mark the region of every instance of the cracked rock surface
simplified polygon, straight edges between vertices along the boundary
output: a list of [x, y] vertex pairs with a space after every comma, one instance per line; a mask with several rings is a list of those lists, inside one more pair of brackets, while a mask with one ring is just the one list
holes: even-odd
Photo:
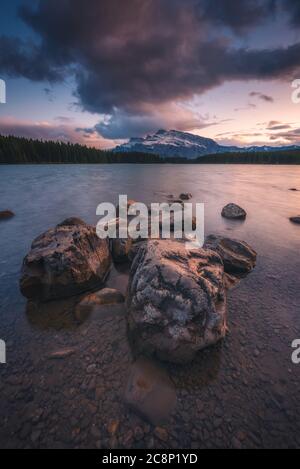
[[149, 355], [153, 355], [163, 360], [176, 363], [184, 363], [192, 361], [199, 350], [216, 343], [224, 337], [226, 332], [226, 290], [224, 284], [224, 268], [220, 256], [212, 251], [199, 249], [192, 251], [187, 251], [184, 243], [173, 241], [150, 241], [140, 248], [134, 260], [131, 270], [128, 290], [127, 305], [127, 311], [130, 336], [135, 349], [139, 352]]
[[41, 301], [46, 301], [69, 297], [102, 286], [111, 263], [109, 248], [107, 240], [98, 239], [95, 228], [82, 222], [74, 225], [74, 219], [69, 219], [56, 227], [49, 230], [40, 236], [33, 242], [30, 253], [24, 258], [20, 284], [21, 292], [27, 299], [37, 299]]

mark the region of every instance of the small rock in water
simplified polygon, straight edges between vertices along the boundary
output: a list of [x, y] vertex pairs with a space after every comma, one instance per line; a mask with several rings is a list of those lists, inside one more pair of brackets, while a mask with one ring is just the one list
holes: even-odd
[[74, 349], [68, 348], [70, 349], [64, 349], [53, 352], [48, 355], [48, 358], [54, 360], [64, 359], [67, 358], [76, 353], [76, 350]]
[[179, 197], [179, 199], [183, 201], [187, 201], [191, 199], [192, 199], [192, 194], [188, 193], [182, 193]]
[[149, 360], [142, 358], [133, 364], [128, 380], [125, 393], [125, 401], [127, 405], [154, 425], [158, 425], [165, 422], [176, 405], [176, 392], [174, 386], [166, 372]]
[[296, 224], [300, 224], [300, 214], [299, 216], [293, 217], [290, 218], [290, 220], [291, 222]]
[[257, 254], [246, 242], [219, 236], [210, 235], [206, 239], [204, 248], [210, 249], [217, 252], [223, 260], [224, 264], [225, 272], [229, 274], [236, 274], [241, 275], [250, 273], [255, 267], [257, 258]]
[[247, 214], [245, 210], [239, 206], [235, 204], [231, 203], [224, 207], [222, 211], [222, 216], [225, 218], [230, 219], [241, 220], [246, 218], [247, 216]]
[[14, 217], [15, 215], [12, 211], [8, 210], [4, 210], [6, 211], [0, 211], [0, 221], [2, 221], [10, 219]]
[[68, 218], [58, 225], [58, 227], [69, 226], [73, 226], [80, 225], [82, 226], [87, 224], [81, 219], [76, 217], [71, 217], [69, 218]]

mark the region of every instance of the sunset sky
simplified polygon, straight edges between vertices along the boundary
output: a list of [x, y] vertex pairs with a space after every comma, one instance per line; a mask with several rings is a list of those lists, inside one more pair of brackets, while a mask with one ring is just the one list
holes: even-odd
[[300, 144], [300, 105], [292, 102], [292, 82], [300, 77], [300, 1], [295, 0], [29, 0], [2, 0], [0, 22], [0, 78], [5, 80], [7, 85], [7, 104], [0, 104], [0, 133], [20, 136], [78, 142], [107, 149], [130, 138], [155, 132], [160, 128], [182, 130], [213, 138], [223, 144], [247, 145], [266, 144], [277, 145]]

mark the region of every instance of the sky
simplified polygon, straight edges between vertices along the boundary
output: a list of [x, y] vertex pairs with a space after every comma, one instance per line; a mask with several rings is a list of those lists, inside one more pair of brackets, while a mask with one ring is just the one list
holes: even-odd
[[212, 138], [225, 145], [281, 145], [300, 144], [300, 103], [292, 102], [293, 81], [300, 78], [300, 2], [294, 0], [167, 0], [42, 0], [2, 0], [0, 22], [0, 78], [6, 81], [7, 95], [6, 104], [0, 104], [0, 134], [76, 142], [99, 148], [111, 148], [131, 138], [151, 134], [162, 128], [186, 131]]

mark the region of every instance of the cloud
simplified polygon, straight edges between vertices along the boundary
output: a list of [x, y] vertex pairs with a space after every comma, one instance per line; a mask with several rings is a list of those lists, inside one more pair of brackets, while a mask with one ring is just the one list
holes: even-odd
[[252, 91], [254, 92], [249, 93], [249, 96], [252, 97], [256, 97], [261, 100], [268, 103], [272, 103], [274, 102], [274, 98], [268, 95], [264, 94], [260, 92], [256, 92]]
[[220, 25], [223, 25], [231, 28], [238, 33], [255, 26], [264, 21], [266, 16], [274, 12], [274, 0], [205, 0], [198, 3], [204, 18], [208, 18]]
[[270, 137], [272, 141], [276, 141], [280, 140], [282, 142], [293, 145], [300, 144], [300, 128], [295, 128], [295, 129], [285, 132], [279, 132], [270, 136]]
[[296, 124], [280, 122], [275, 120], [268, 123], [257, 124], [262, 127], [257, 132], [257, 129], [249, 132], [241, 131], [228, 132], [218, 133], [217, 138], [218, 142], [224, 145], [235, 145], [239, 146], [260, 145], [271, 145], [275, 146], [290, 145], [300, 145], [300, 129]]
[[268, 127], [268, 130], [278, 131], [279, 130], [287, 130], [292, 128], [293, 127], [289, 124], [281, 124], [279, 123], [275, 124], [271, 122], [270, 123]]
[[257, 107], [256, 105], [252, 103], [248, 103], [247, 106], [242, 107], [238, 108], [235, 108], [234, 111], [237, 112], [243, 111], [251, 109], [256, 109]]
[[44, 52], [39, 45], [28, 43], [18, 38], [12, 38], [5, 36], [0, 36], [0, 71], [10, 76], [25, 77], [34, 81], [41, 81], [46, 80], [54, 83], [62, 80], [63, 76], [63, 70], [59, 65], [51, 61], [46, 50]]
[[298, 0], [282, 0], [282, 4], [283, 8], [287, 11], [290, 16], [291, 23], [295, 26], [299, 26], [300, 24], [300, 4]]
[[[300, 69], [300, 42], [288, 47], [268, 49], [250, 49], [239, 40], [241, 35], [263, 23], [274, 10], [274, 0], [183, 0], [132, 0], [128, 2], [117, 0], [89, 0], [88, 4], [83, 0], [44, 0], [38, 2], [37, 7], [23, 6], [20, 12], [22, 18], [35, 32], [40, 41], [33, 45], [17, 39], [0, 37], [0, 72], [15, 76], [21, 76], [37, 81], [43, 80], [54, 81], [63, 80], [71, 73], [75, 75], [76, 87], [75, 94], [81, 107], [87, 111], [105, 116], [97, 127], [98, 132], [110, 138], [138, 135], [161, 127], [156, 119], [161, 109], [173, 109], [177, 102], [187, 100], [227, 81], [257, 79], [264, 80], [282, 78]], [[169, 127], [175, 120], [169, 111], [169, 121], [166, 120], [167, 113], [160, 119], [164, 125]], [[297, 10], [290, 3], [286, 8], [294, 22]], [[176, 125], [182, 126], [183, 122], [180, 117]], [[268, 99], [266, 95], [261, 95], [261, 99]]]
[[19, 120], [11, 117], [0, 117], [0, 134], [4, 136], [15, 135], [13, 136], [44, 140], [60, 141], [65, 143], [69, 142], [82, 144], [93, 147], [102, 148], [106, 148], [114, 146], [115, 142], [106, 140], [95, 134], [90, 138], [77, 132], [72, 126], [68, 125], [57, 124], [49, 122], [39, 122]]

